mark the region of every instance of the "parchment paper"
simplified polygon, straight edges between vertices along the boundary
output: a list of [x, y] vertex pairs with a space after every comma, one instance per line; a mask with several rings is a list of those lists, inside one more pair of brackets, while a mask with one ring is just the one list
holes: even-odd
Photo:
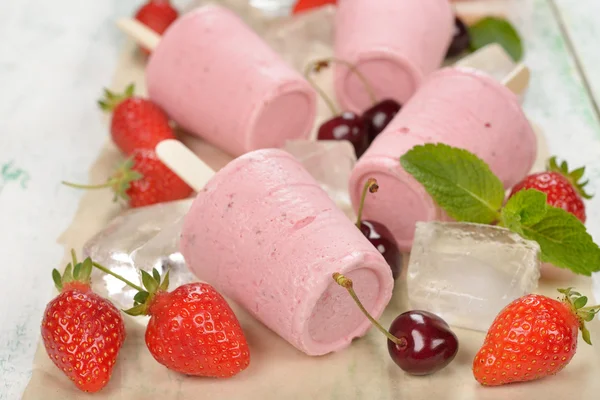
[[[241, 323], [251, 348], [251, 363], [248, 369], [234, 378], [222, 380], [186, 377], [168, 370], [155, 362], [145, 347], [143, 318], [136, 320], [125, 315], [127, 337], [110, 382], [101, 392], [91, 395], [82, 393], [51, 363], [41, 343], [35, 356], [31, 380], [23, 396], [24, 400], [104, 399], [143, 400], [152, 399], [170, 400], [193, 399], [253, 399], [268, 400], [297, 399], [381, 399], [457, 399], [461, 400], [500, 399], [598, 399], [600, 391], [600, 349], [580, 342], [580, 350], [568, 367], [557, 376], [526, 384], [516, 384], [498, 388], [483, 388], [472, 378], [471, 363], [484, 338], [484, 333], [459, 329], [454, 329], [459, 338], [460, 348], [455, 360], [445, 369], [429, 377], [412, 377], [402, 372], [391, 360], [387, 353], [386, 340], [379, 332], [372, 330], [363, 338], [357, 340], [345, 351], [320, 357], [309, 357], [298, 351], [234, 304], [230, 303]], [[65, 246], [65, 264], [68, 259], [67, 253], [70, 248], [80, 249], [88, 239], [121, 211], [120, 206], [113, 204], [110, 192], [97, 192], [84, 195], [72, 224], [58, 241]], [[135, 50], [133, 43], [128, 43], [124, 51], [112, 85], [112, 89], [121, 89], [131, 82], [135, 82], [140, 93], [145, 93], [143, 69], [144, 60]], [[103, 181], [121, 157], [113, 145], [107, 142], [90, 172], [90, 182]], [[197, 139], [183, 135], [183, 140], [214, 168], [219, 169], [229, 161], [228, 156]], [[403, 275], [397, 282], [394, 296], [382, 319], [383, 326], [389, 326], [394, 317], [406, 310], [405, 279]], [[555, 287], [575, 286], [584, 293], [590, 293], [590, 279], [572, 276], [560, 282], [542, 281], [538, 292], [556, 297]], [[331, 51], [330, 47], [313, 44], [307, 56], [321, 57]], [[600, 323], [596, 320], [589, 324], [593, 341], [600, 345]], [[538, 170], [548, 155], [541, 135]], [[329, 117], [322, 107], [319, 118]], [[292, 54], [288, 58], [299, 57]]]

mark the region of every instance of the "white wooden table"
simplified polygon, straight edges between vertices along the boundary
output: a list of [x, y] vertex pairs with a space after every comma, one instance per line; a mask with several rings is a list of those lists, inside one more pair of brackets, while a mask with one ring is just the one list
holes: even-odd
[[[32, 359], [37, 343], [42, 312], [52, 292], [50, 272], [63, 257], [63, 250], [55, 241], [73, 218], [81, 193], [61, 187], [60, 180], [85, 181], [89, 167], [107, 136], [106, 124], [95, 103], [103, 86], [110, 82], [124, 37], [112, 26], [115, 18], [130, 14], [142, 1], [105, 0], [92, 2], [78, 0], [28, 1], [0, 1], [0, 160], [0, 252], [4, 274], [0, 284], [0, 400], [18, 399], [30, 375]], [[577, 165], [587, 164], [591, 191], [597, 192], [600, 187], [600, 51], [597, 40], [600, 35], [600, 0], [507, 0], [514, 4], [511, 18], [525, 38], [526, 61], [533, 71], [532, 83], [525, 102], [526, 113], [545, 130], [551, 152]], [[588, 203], [589, 228], [596, 240], [600, 240], [600, 196]], [[180, 7], [188, 3], [183, 0], [174, 2]]]

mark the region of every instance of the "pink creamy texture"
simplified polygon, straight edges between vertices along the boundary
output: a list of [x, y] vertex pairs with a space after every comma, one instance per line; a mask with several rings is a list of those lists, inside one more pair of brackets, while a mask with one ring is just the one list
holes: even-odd
[[465, 69], [447, 68], [434, 73], [374, 142], [354, 168], [349, 183], [349, 191], [355, 208], [359, 205], [360, 192], [366, 180], [371, 177], [378, 179], [380, 189], [375, 195], [368, 196], [365, 204], [364, 217], [384, 224], [391, 232], [402, 250], [407, 251], [411, 249], [414, 232], [415, 222], [446, 218], [420, 184], [404, 171], [399, 162], [399, 157], [418, 144], [439, 142], [469, 150], [487, 162], [508, 189], [528, 174], [536, 158], [537, 148], [536, 137], [523, 112], [515, 95], [492, 78]]
[[159, 45], [152, 54], [147, 67], [147, 83], [150, 98], [164, 109], [183, 128], [235, 156], [260, 148], [282, 147], [288, 139], [308, 138], [316, 113], [316, 93], [307, 81], [289, 66], [257, 35], [238, 17], [230, 11], [218, 6], [203, 6], [185, 15], [176, 21], [165, 33]]
[[[454, 19], [452, 10], [448, 0], [344, 0], [338, 2], [335, 24], [335, 35], [334, 48], [336, 57], [351, 62], [363, 73], [374, 88], [378, 99], [391, 98], [403, 104], [412, 96], [424, 77], [440, 67], [452, 38], [454, 27]], [[361, 82], [345, 66], [337, 65], [334, 74], [336, 94], [339, 102], [346, 109], [360, 113], [373, 104]]]
[[355, 279], [355, 289], [367, 308], [377, 319], [391, 299], [393, 284], [391, 270], [381, 255], [343, 213], [335, 205], [298, 161], [282, 150], [268, 149], [252, 152], [237, 158], [216, 174], [197, 197], [184, 221], [181, 240], [181, 250], [193, 273], [242, 306], [259, 320], [297, 348], [309, 355], [320, 355], [346, 348], [354, 338], [362, 336], [371, 326], [346, 291], [333, 281], [332, 274], [339, 271]]

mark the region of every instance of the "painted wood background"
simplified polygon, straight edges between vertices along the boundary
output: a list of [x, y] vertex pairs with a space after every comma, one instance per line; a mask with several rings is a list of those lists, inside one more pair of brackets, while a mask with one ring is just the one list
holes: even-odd
[[[18, 399], [30, 375], [33, 354], [36, 348], [42, 311], [52, 292], [50, 271], [62, 257], [64, 251], [55, 240], [71, 221], [81, 194], [61, 187], [59, 180], [85, 181], [88, 169], [106, 138], [106, 122], [94, 103], [103, 86], [109, 84], [124, 38], [112, 25], [115, 18], [130, 14], [142, 1], [105, 0], [94, 2], [75, 0], [56, 0], [49, 2], [34, 0], [0, 2], [0, 114], [0, 253], [4, 272], [0, 283], [0, 400]], [[575, 165], [587, 165], [592, 191], [597, 192], [600, 185], [600, 61], [600, 1], [594, 0], [505, 0], [512, 4], [510, 17], [525, 39], [526, 61], [534, 73], [524, 106], [530, 118], [543, 128], [551, 151]], [[600, 196], [588, 204], [589, 228], [596, 240], [600, 240]], [[182, 8], [187, 1], [174, 2]]]

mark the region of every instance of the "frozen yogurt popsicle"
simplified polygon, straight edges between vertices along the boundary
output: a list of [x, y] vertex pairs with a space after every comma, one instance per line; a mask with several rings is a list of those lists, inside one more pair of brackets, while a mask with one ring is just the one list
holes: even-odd
[[[335, 56], [351, 63], [367, 77], [378, 98], [391, 98], [403, 104], [412, 96], [425, 77], [436, 69], [440, 67], [452, 38], [454, 26], [454, 17], [449, 0], [344, 0], [338, 2], [335, 20], [335, 33], [334, 46]], [[373, 104], [362, 83], [346, 66], [336, 64], [334, 72], [334, 81], [337, 99], [344, 108], [356, 112], [362, 112]]]
[[340, 272], [352, 278], [358, 295], [375, 317], [379, 317], [390, 300], [394, 283], [390, 268], [379, 252], [335, 205], [314, 179], [292, 155], [279, 149], [265, 149], [248, 153], [234, 160], [214, 175], [200, 191], [184, 221], [181, 237], [181, 251], [193, 273], [242, 306], [251, 314], [298, 349], [309, 355], [321, 355], [348, 347], [353, 338], [362, 336], [371, 325], [345, 291], [332, 280], [332, 273]]
[[506, 188], [513, 186], [529, 172], [536, 158], [537, 144], [535, 134], [521, 108], [517, 96], [498, 81], [476, 70], [463, 68], [445, 68], [431, 75], [423, 85], [359, 160], [352, 173], [349, 184], [349, 191], [354, 206], [358, 206], [361, 186], [370, 176], [378, 180], [380, 188], [378, 192], [367, 198], [364, 210], [365, 219], [383, 223], [391, 232], [400, 248], [405, 251], [410, 250], [416, 222], [443, 218], [441, 211], [419, 183], [401, 167], [399, 160], [402, 155], [416, 145], [439, 142], [469, 150], [487, 162]]
[[[254, 32], [234, 13], [220, 6], [208, 5], [196, 9], [181, 17], [169, 27], [154, 49], [147, 65], [146, 78], [150, 98], [165, 110], [171, 118], [186, 130], [202, 138], [232, 155], [236, 156], [255, 149], [281, 147], [290, 139], [303, 139], [308, 137], [314, 121], [316, 112], [316, 93], [309, 83], [297, 72], [290, 67]], [[126, 21], [131, 26], [136, 22]]]

